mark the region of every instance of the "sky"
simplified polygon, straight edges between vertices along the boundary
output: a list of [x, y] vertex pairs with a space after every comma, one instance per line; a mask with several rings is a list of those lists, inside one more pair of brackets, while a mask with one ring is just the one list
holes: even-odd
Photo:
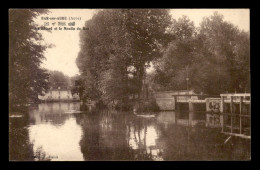
[[[46, 43], [55, 45], [55, 46], [46, 50], [45, 55], [46, 59], [43, 63], [42, 67], [51, 70], [55, 70], [60, 71], [69, 76], [73, 76], [80, 73], [76, 65], [75, 61], [80, 50], [79, 43], [79, 30], [60, 30], [49, 32], [44, 30], [39, 32], [43, 34], [43, 38]], [[90, 9], [50, 9], [50, 13], [47, 15], [41, 15], [36, 19], [36, 23], [40, 25], [40, 26], [44, 25], [44, 22], [49, 22], [46, 20], [42, 20], [41, 17], [64, 17], [62, 16], [69, 17], [81, 17], [81, 20], [75, 20], [75, 27], [84, 27], [85, 21], [90, 20], [96, 10]], [[70, 22], [69, 20], [65, 22]]]
[[[49, 32], [42, 30], [38, 32], [42, 33], [44, 41], [49, 44], [53, 44], [55, 46], [52, 48], [48, 48], [45, 53], [46, 60], [43, 61], [42, 67], [51, 70], [55, 70], [60, 71], [69, 76], [73, 76], [80, 73], [78, 69], [75, 62], [79, 51], [80, 51], [79, 42], [79, 30], [53, 30]], [[211, 15], [216, 11], [224, 16], [224, 20], [230, 22], [236, 26], [240, 29], [245, 31], [249, 31], [250, 13], [249, 9], [171, 9], [170, 13], [172, 18], [177, 19], [183, 15], [189, 16], [191, 22], [192, 20], [197, 28], [203, 19], [203, 17], [207, 17]], [[98, 11], [95, 9], [50, 9], [50, 13], [47, 15], [42, 15], [38, 17], [35, 21], [38, 25], [43, 26], [45, 22], [50, 22], [50, 20], [42, 20], [41, 17], [77, 17], [81, 17], [81, 20], [75, 20], [75, 28], [79, 27], [82, 28], [87, 20], [91, 19], [94, 13]], [[67, 20], [66, 22], [72, 22]], [[59, 20], [55, 20], [54, 22]]]
[[191, 21], [193, 21], [196, 27], [197, 26], [198, 27], [200, 23], [203, 19], [203, 17], [207, 17], [213, 15], [214, 12], [216, 11], [224, 16], [224, 20], [228, 22], [230, 22], [237, 26], [238, 26], [238, 28], [245, 31], [249, 31], [250, 13], [249, 9], [172, 9], [170, 13], [172, 17], [172, 18], [177, 19], [185, 15], [189, 17]]

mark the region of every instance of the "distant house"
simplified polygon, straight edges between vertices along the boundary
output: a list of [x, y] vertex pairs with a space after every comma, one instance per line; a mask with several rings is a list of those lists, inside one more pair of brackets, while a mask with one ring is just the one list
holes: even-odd
[[79, 101], [79, 95], [77, 94], [73, 94], [72, 96], [71, 89], [69, 87], [65, 89], [63, 88], [62, 90], [59, 86], [58, 88], [50, 88], [50, 90], [42, 96], [39, 95], [38, 97], [40, 100], [49, 102], [51, 101], [55, 102], [53, 101]]

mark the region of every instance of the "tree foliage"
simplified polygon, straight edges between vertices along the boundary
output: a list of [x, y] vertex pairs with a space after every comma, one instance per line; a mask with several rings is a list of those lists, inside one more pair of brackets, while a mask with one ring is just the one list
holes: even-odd
[[153, 86], [154, 90], [177, 90], [192, 89], [198, 92], [202, 92], [210, 94], [219, 94], [227, 91], [232, 92], [236, 91], [239, 92], [249, 91], [249, 60], [250, 56], [249, 43], [249, 34], [240, 30], [231, 23], [224, 21], [223, 16], [217, 13], [209, 17], [204, 18], [200, 26], [195, 28], [194, 24], [188, 17], [184, 16], [176, 20], [171, 20], [168, 10], [148, 9], [120, 9], [116, 10], [102, 10], [93, 16], [93, 18], [85, 23], [86, 30], [80, 31], [80, 39], [81, 49], [77, 58], [77, 64], [81, 73], [82, 97], [86, 99], [101, 100], [106, 103], [113, 101], [122, 102], [127, 102], [129, 95], [140, 94], [146, 75], [146, 69], [152, 61], [156, 71], [149, 77], [149, 81]]
[[114, 101], [126, 101], [131, 93], [140, 93], [142, 87], [142, 83], [145, 75], [145, 69], [152, 60], [160, 56], [160, 48], [167, 43], [166, 29], [170, 23], [170, 17], [167, 10], [137, 9], [122, 9], [118, 10], [104, 10], [100, 11], [90, 20], [85, 23], [86, 30], [80, 31], [81, 49], [77, 59], [77, 63], [83, 79], [84, 89], [84, 97], [95, 100], [100, 99], [105, 102]]
[[71, 91], [72, 95], [77, 94], [79, 95], [80, 99], [83, 99], [83, 95], [84, 89], [83, 82], [82, 78], [78, 75], [76, 75], [70, 78], [70, 79], [72, 87]]
[[187, 82], [186, 78], [189, 78], [188, 84], [188, 88], [200, 92], [204, 92], [210, 94], [217, 94], [227, 92], [244, 92], [245, 90], [249, 91], [249, 62], [250, 58], [249, 49], [249, 34], [239, 30], [239, 29], [232, 24], [224, 21], [223, 16], [215, 12], [211, 17], [204, 18], [199, 28], [195, 28], [193, 23], [186, 17], [183, 17], [176, 21], [172, 27], [171, 32], [175, 37], [164, 51], [163, 58], [156, 63], [156, 69], [154, 77], [154, 82], [158, 84], [157, 89], [160, 90], [182, 90], [187, 89]]
[[49, 86], [53, 88], [54, 89], [58, 89], [59, 86], [61, 90], [62, 89], [66, 89], [70, 86], [72, 85], [71, 82], [70, 77], [66, 75], [65, 76], [62, 72], [58, 71], [48, 71], [49, 75]]
[[10, 9], [9, 12], [9, 96], [10, 106], [26, 103], [29, 99], [32, 100], [37, 99], [39, 93], [40, 94], [48, 88], [48, 75], [46, 71], [39, 66], [44, 58], [44, 52], [48, 46], [42, 44], [42, 37], [40, 33], [36, 29], [37, 26], [34, 20], [37, 16], [43, 13], [47, 13], [47, 10], [39, 9]]

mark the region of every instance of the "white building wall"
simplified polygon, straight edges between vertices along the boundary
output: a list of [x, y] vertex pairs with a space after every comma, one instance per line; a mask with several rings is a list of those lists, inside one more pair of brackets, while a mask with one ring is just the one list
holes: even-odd
[[79, 96], [75, 94], [74, 93], [73, 97], [70, 91], [71, 90], [67, 90], [65, 91], [66, 90], [60, 91], [56, 90], [52, 90], [50, 91], [43, 96], [41, 96], [37, 97], [41, 100], [70, 100], [74, 98], [77, 99], [79, 99]]

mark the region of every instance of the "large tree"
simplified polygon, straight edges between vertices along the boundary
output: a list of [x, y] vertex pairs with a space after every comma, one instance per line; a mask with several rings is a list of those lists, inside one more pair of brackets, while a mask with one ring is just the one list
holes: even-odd
[[192, 89], [198, 92], [202, 92], [210, 94], [216, 94], [228, 92], [244, 92], [246, 89], [249, 90], [249, 61], [250, 57], [249, 50], [249, 35], [246, 33], [240, 30], [232, 24], [224, 21], [223, 16], [216, 13], [212, 16], [204, 18], [199, 28], [195, 28], [193, 22], [184, 16], [177, 21], [174, 21], [171, 30], [173, 37], [172, 41], [164, 51], [162, 59], [155, 63], [156, 70], [154, 76], [154, 81], [158, 90], [177, 90]]
[[119, 10], [106, 10], [100, 11], [90, 20], [86, 22], [85, 26], [88, 30], [82, 30], [80, 34], [81, 42], [81, 50], [77, 59], [77, 64], [81, 72], [81, 76], [84, 77], [85, 92], [86, 96], [95, 99], [101, 99], [105, 101], [117, 100], [118, 101], [124, 101], [128, 99], [129, 94], [134, 93], [140, 93], [145, 74], [145, 69], [151, 60], [160, 56], [160, 48], [167, 43], [166, 29], [170, 23], [170, 17], [167, 10], [135, 9], [136, 10], [121, 9]]
[[191, 76], [191, 69], [194, 64], [199, 64], [201, 56], [199, 54], [201, 47], [201, 41], [198, 39], [196, 30], [193, 22], [187, 17], [183, 16], [177, 20], [173, 20], [173, 24], [171, 26], [170, 32], [172, 35], [172, 39], [168, 46], [164, 49], [163, 53], [163, 57], [155, 62], [155, 74], [154, 81], [161, 85], [160, 90], [182, 90], [186, 89], [186, 78]]
[[[200, 34], [204, 39], [204, 45], [205, 47], [213, 57], [212, 62], [214, 64], [218, 67], [216, 70], [216, 78], [218, 78], [218, 83], [216, 82], [218, 86], [215, 86], [219, 92], [227, 92], [225, 91], [234, 92], [244, 92], [249, 90], [249, 77], [250, 47], [249, 34], [243, 31], [240, 31], [237, 27], [230, 23], [225, 21], [223, 16], [215, 12], [212, 16], [205, 18], [202, 22], [200, 28]], [[225, 67], [227, 74], [223, 74], [221, 68]], [[223, 84], [229, 85], [223, 89]]]
[[38, 15], [49, 12], [47, 10], [39, 9], [10, 9], [9, 12], [9, 100], [11, 109], [12, 107], [18, 104], [20, 105], [28, 102], [28, 100], [32, 100], [37, 99], [39, 93], [40, 94], [48, 88], [48, 74], [45, 69], [41, 69], [40, 65], [45, 57], [44, 56], [44, 52], [47, 46], [42, 44], [42, 35], [38, 32], [36, 28], [37, 26], [34, 20]]

